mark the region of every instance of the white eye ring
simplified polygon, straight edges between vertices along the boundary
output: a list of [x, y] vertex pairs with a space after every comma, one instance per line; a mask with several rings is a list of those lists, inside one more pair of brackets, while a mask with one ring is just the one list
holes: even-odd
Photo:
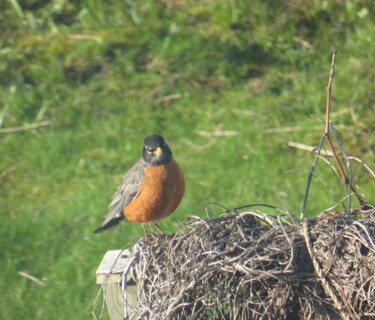
[[152, 154], [153, 153], [153, 149], [149, 147], [146, 147], [145, 145], [145, 149], [147, 153]]

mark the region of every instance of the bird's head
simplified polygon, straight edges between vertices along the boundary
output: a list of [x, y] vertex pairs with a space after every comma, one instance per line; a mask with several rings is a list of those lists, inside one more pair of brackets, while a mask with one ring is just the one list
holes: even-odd
[[143, 158], [146, 164], [150, 166], [157, 166], [165, 164], [172, 160], [172, 152], [167, 144], [164, 140], [162, 136], [155, 134], [149, 136], [144, 140], [143, 153]]

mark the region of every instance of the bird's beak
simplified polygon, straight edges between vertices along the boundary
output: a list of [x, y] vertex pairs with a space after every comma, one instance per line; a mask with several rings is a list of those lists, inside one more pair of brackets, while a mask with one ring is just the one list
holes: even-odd
[[160, 155], [162, 153], [162, 149], [160, 147], [156, 147], [158, 148], [153, 152], [153, 154], [158, 155]]

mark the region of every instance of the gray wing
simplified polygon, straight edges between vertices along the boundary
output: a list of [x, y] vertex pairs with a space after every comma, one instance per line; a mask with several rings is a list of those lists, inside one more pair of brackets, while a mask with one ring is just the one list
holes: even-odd
[[111, 202], [108, 208], [108, 214], [106, 218], [100, 227], [93, 232], [98, 233], [114, 227], [124, 218], [122, 212], [123, 208], [130, 203], [130, 201], [138, 196], [141, 182], [144, 176], [144, 162], [142, 158], [125, 174], [121, 183], [114, 194]]

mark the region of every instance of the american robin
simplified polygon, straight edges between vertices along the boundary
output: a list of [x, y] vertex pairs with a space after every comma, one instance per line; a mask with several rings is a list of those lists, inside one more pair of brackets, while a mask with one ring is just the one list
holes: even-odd
[[163, 218], [169, 215], [176, 209], [180, 202], [184, 193], [185, 187], [184, 176], [182, 170], [172, 156], [172, 152], [162, 136], [155, 134], [147, 137], [144, 141], [143, 154], [141, 159], [125, 174], [121, 183], [114, 194], [111, 201], [108, 214], [101, 226], [94, 231], [96, 234], [115, 227], [125, 216], [130, 222], [145, 223], [154, 223]]

